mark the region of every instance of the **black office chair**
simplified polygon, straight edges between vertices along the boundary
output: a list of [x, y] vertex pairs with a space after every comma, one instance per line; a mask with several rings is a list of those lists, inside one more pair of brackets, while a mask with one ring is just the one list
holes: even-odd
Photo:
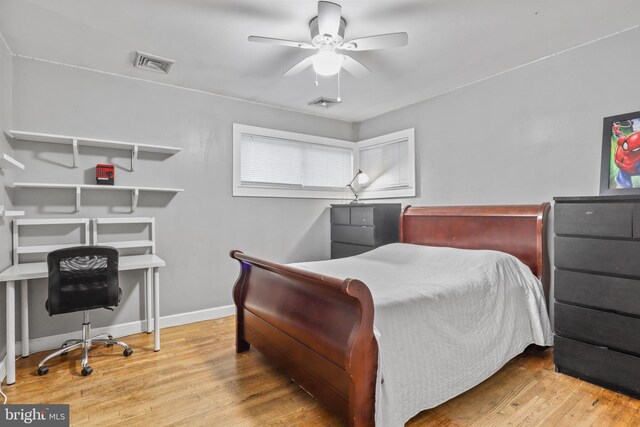
[[88, 310], [103, 308], [112, 309], [119, 304], [121, 297], [121, 290], [118, 284], [118, 252], [115, 248], [94, 246], [81, 246], [56, 250], [47, 255], [48, 271], [48, 299], [45, 304], [50, 316], [72, 312], [83, 311], [84, 318], [82, 332], [82, 339], [67, 340], [62, 345], [60, 349], [44, 358], [40, 363], [38, 369], [38, 375], [47, 375], [49, 368], [44, 364], [52, 358], [66, 353], [71, 350], [82, 347], [82, 376], [89, 376], [92, 372], [92, 368], [88, 364], [88, 352], [93, 342], [99, 342], [108, 346], [117, 345], [124, 347], [123, 355], [128, 358], [133, 352], [126, 343], [115, 340], [111, 335], [104, 334], [91, 338], [91, 333]]

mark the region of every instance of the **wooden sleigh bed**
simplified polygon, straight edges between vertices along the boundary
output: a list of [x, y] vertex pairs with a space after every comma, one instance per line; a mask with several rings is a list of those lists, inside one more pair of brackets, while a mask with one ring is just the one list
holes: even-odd
[[[256, 258], [235, 250], [229, 255], [241, 263], [241, 272], [233, 291], [237, 312], [236, 348], [238, 353], [246, 351], [253, 345], [304, 389], [352, 426], [374, 426], [376, 376], [378, 359], [378, 346], [373, 332], [374, 306], [371, 294], [366, 284], [356, 279], [339, 279]], [[408, 207], [403, 210], [400, 220], [400, 242], [419, 245], [498, 250], [515, 256], [528, 266], [543, 283], [544, 291], [548, 297], [549, 273], [544, 234], [545, 221], [550, 204], [545, 203], [538, 205], [520, 205], [445, 207]]]

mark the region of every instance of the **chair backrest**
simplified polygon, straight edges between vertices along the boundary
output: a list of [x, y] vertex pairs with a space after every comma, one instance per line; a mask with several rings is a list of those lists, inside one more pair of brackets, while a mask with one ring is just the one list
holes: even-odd
[[48, 271], [48, 301], [47, 308], [50, 315], [101, 308], [116, 307], [119, 301], [118, 270], [118, 252], [116, 248], [99, 246], [79, 246], [70, 248], [59, 249], [49, 253], [47, 257]]

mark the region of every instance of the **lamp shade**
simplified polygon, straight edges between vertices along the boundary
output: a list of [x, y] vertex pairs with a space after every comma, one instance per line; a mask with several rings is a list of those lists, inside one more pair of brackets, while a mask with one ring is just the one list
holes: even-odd
[[342, 66], [344, 60], [344, 56], [340, 54], [336, 54], [334, 51], [328, 50], [323, 50], [314, 55], [313, 60], [313, 68], [316, 73], [323, 76], [329, 76], [337, 74], [340, 70]]
[[369, 182], [369, 176], [365, 173], [361, 171], [360, 172], [358, 176], [358, 180], [359, 184], [364, 184], [368, 182]]

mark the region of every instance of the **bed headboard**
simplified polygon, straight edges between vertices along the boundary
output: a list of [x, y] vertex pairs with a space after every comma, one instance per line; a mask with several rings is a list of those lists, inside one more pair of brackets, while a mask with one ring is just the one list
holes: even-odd
[[485, 249], [501, 251], [515, 256], [531, 268], [532, 272], [542, 281], [545, 293], [548, 297], [549, 277], [549, 266], [544, 234], [546, 218], [550, 207], [549, 202], [538, 205], [455, 206], [451, 207], [406, 207], [401, 214], [400, 227], [400, 242], [432, 246], [443, 246], [467, 249]]

